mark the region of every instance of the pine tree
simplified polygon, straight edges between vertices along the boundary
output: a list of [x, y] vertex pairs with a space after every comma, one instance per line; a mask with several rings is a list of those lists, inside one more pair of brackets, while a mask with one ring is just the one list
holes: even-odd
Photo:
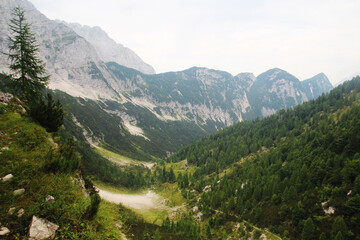
[[153, 239], [156, 240], [161, 240], [162, 239], [159, 231], [159, 228], [157, 228], [154, 234]]
[[309, 217], [305, 222], [304, 227], [302, 233], [302, 240], [310, 240], [315, 239], [315, 227], [313, 222], [311, 218]]
[[9, 67], [11, 71], [12, 85], [14, 89], [23, 99], [30, 100], [41, 95], [41, 92], [47, 84], [49, 76], [45, 76], [45, 65], [42, 60], [37, 57], [36, 55], [39, 50], [38, 45], [36, 45], [36, 39], [30, 28], [31, 24], [27, 23], [24, 10], [20, 7], [16, 7], [13, 11], [12, 15], [13, 17], [10, 21], [9, 26], [12, 36], [9, 36], [9, 53], [6, 54], [11, 62]]
[[344, 238], [340, 230], [336, 235], [334, 239], [335, 240], [344, 240]]
[[341, 216], [337, 216], [332, 226], [332, 230], [331, 232], [334, 238], [340, 231], [342, 234], [342, 236], [347, 235], [345, 234], [349, 231], [348, 230], [347, 226], [344, 220]]

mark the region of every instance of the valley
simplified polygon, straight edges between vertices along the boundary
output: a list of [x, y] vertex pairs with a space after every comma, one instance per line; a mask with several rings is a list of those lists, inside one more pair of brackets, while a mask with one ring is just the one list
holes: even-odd
[[[0, 5], [0, 52], [8, 51], [7, 37], [14, 29], [7, 25], [13, 15], [9, 10], [19, 5], [23, 8], [38, 44], [31, 52], [39, 52], [33, 73], [21, 74], [32, 68], [21, 66], [7, 54], [0, 54], [0, 184], [0, 236], [10, 239], [24, 239], [31, 236], [34, 219], [40, 219], [56, 230], [42, 238], [69, 239], [262, 239], [341, 240], [360, 239], [360, 86], [360, 76], [355, 77], [334, 88], [325, 74], [321, 73], [302, 81], [283, 69], [273, 68], [257, 75], [247, 72], [234, 75], [224, 71], [202, 67], [193, 67], [179, 71], [156, 73], [153, 67], [143, 61], [136, 53], [111, 39], [101, 28], [51, 20], [41, 13], [27, 0], [1, 0]], [[30, 75], [35, 84], [24, 87], [24, 78]], [[39, 71], [39, 65], [46, 66], [46, 72]], [[19, 65], [21, 71], [10, 74]], [[50, 75], [39, 78], [37, 73]]]

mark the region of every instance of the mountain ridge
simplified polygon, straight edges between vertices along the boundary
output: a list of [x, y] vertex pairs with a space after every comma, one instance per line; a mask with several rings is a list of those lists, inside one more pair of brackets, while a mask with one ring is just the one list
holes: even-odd
[[[234, 76], [227, 72], [201, 67], [194, 67], [181, 71], [156, 74], [146, 74], [115, 62], [106, 62], [100, 56], [96, 47], [65, 24], [49, 20], [42, 14], [28, 1], [12, 0], [1, 1], [0, 32], [1, 50], [7, 52], [6, 37], [9, 33], [7, 26], [10, 16], [10, 9], [21, 2], [25, 8], [25, 15], [33, 26], [40, 48], [39, 57], [43, 59], [49, 74], [51, 75], [49, 87], [68, 93], [72, 96], [84, 99], [84, 104], [90, 103], [100, 107], [93, 113], [100, 114], [105, 118], [115, 122], [113, 132], [126, 133], [141, 139], [144, 146], [149, 144], [145, 141], [153, 141], [160, 145], [155, 147], [163, 154], [177, 150], [173, 146], [169, 148], [158, 138], [170, 139], [178, 129], [181, 129], [175, 142], [180, 146], [192, 140], [186, 136], [193, 136], [193, 141], [204, 135], [241, 121], [265, 117], [283, 108], [291, 108], [314, 97], [311, 93], [309, 84], [305, 85], [292, 75], [278, 68], [272, 69], [256, 77], [251, 73], [241, 73]], [[100, 138], [106, 143], [112, 142], [112, 147], [116, 146], [116, 141], [106, 140], [111, 138], [103, 136], [95, 122], [88, 123], [83, 119], [82, 125], [91, 136], [96, 143]], [[0, 68], [5, 71], [8, 67], [8, 61], [3, 54], [0, 58]], [[318, 87], [318, 93], [326, 92], [314, 78], [312, 85]], [[98, 28], [93, 29], [106, 37], [107, 41], [111, 41], [103, 31]], [[82, 118], [75, 112], [71, 113], [76, 117], [70, 120]], [[101, 129], [109, 134], [109, 129]], [[173, 130], [168, 131], [167, 126]]]

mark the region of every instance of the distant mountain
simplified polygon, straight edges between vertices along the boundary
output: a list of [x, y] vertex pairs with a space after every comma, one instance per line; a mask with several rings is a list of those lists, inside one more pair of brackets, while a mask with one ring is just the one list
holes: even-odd
[[131, 49], [127, 48], [122, 45], [117, 43], [112, 39], [108, 35], [108, 34], [99, 27], [95, 27], [83, 26], [79, 24], [75, 23], [71, 23], [61, 22], [68, 26], [72, 29], [80, 36], [84, 38], [91, 44], [94, 46], [101, 59], [105, 62], [115, 62], [121, 65], [138, 70], [139, 71], [146, 74], [155, 74], [155, 71], [152, 66], [142, 61], [140, 57], [134, 53]]
[[254, 83], [250, 88], [249, 97], [250, 105], [254, 107], [253, 111], [255, 116], [266, 116], [270, 115], [283, 108], [288, 108], [293, 107], [308, 100], [309, 100], [304, 91], [301, 83], [297, 78], [283, 70], [276, 68], [267, 71], [259, 75]]
[[326, 75], [323, 73], [321, 73], [309, 79], [303, 81], [302, 83], [303, 87], [306, 92], [308, 98], [310, 99], [314, 99], [320, 96], [324, 93], [326, 93], [330, 91], [333, 87]]
[[[158, 74], [146, 74], [142, 72], [152, 73], [153, 69], [129, 50], [111, 40], [104, 31], [97, 27], [93, 28], [49, 20], [28, 1], [14, 0], [2, 0], [0, 4], [0, 50], [7, 52], [8, 23], [10, 18], [11, 9], [19, 5], [24, 7], [28, 21], [32, 24], [32, 30], [36, 35], [40, 49], [40, 57], [45, 61], [48, 72], [51, 76], [49, 88], [64, 91], [71, 96], [65, 98], [88, 108], [96, 116], [85, 119], [75, 107], [69, 110], [69, 127], [77, 124], [82, 127], [81, 134], [86, 135], [87, 141], [106, 145], [122, 152], [131, 149], [131, 156], [141, 144], [147, 149], [152, 149], [155, 156], [163, 156], [177, 150], [184, 145], [207, 134], [241, 121], [264, 117], [284, 108], [291, 108], [329, 90], [330, 86], [323, 86], [326, 76], [315, 78], [305, 84], [292, 75], [281, 69], [272, 69], [256, 77], [251, 73], [241, 73], [235, 76], [223, 71], [194, 67], [183, 71]], [[7, 72], [9, 61], [4, 55], [0, 55], [0, 70]], [[123, 136], [133, 136], [136, 140], [129, 140], [133, 147], [126, 148], [118, 143], [126, 141]], [[126, 59], [131, 66], [123, 66]], [[134, 69], [136, 64], [143, 72]], [[80, 97], [71, 100], [70, 97]], [[96, 109], [89, 108], [96, 105]], [[113, 125], [115, 129], [108, 128]]]

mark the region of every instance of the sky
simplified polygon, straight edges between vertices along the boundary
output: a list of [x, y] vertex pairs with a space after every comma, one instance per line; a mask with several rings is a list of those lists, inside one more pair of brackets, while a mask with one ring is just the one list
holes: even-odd
[[309, 78], [321, 72], [325, 73], [333, 84], [360, 72], [360, 0], [354, 0], [166, 0], [30, 0], [34, 6], [49, 18], [79, 23], [83, 25], [98, 26], [105, 30], [112, 39], [136, 52], [143, 60], [154, 67], [156, 72], [180, 71], [195, 66], [227, 71], [233, 75], [243, 72], [251, 72], [258, 75], [272, 68], [278, 67], [292, 74], [301, 80]]

